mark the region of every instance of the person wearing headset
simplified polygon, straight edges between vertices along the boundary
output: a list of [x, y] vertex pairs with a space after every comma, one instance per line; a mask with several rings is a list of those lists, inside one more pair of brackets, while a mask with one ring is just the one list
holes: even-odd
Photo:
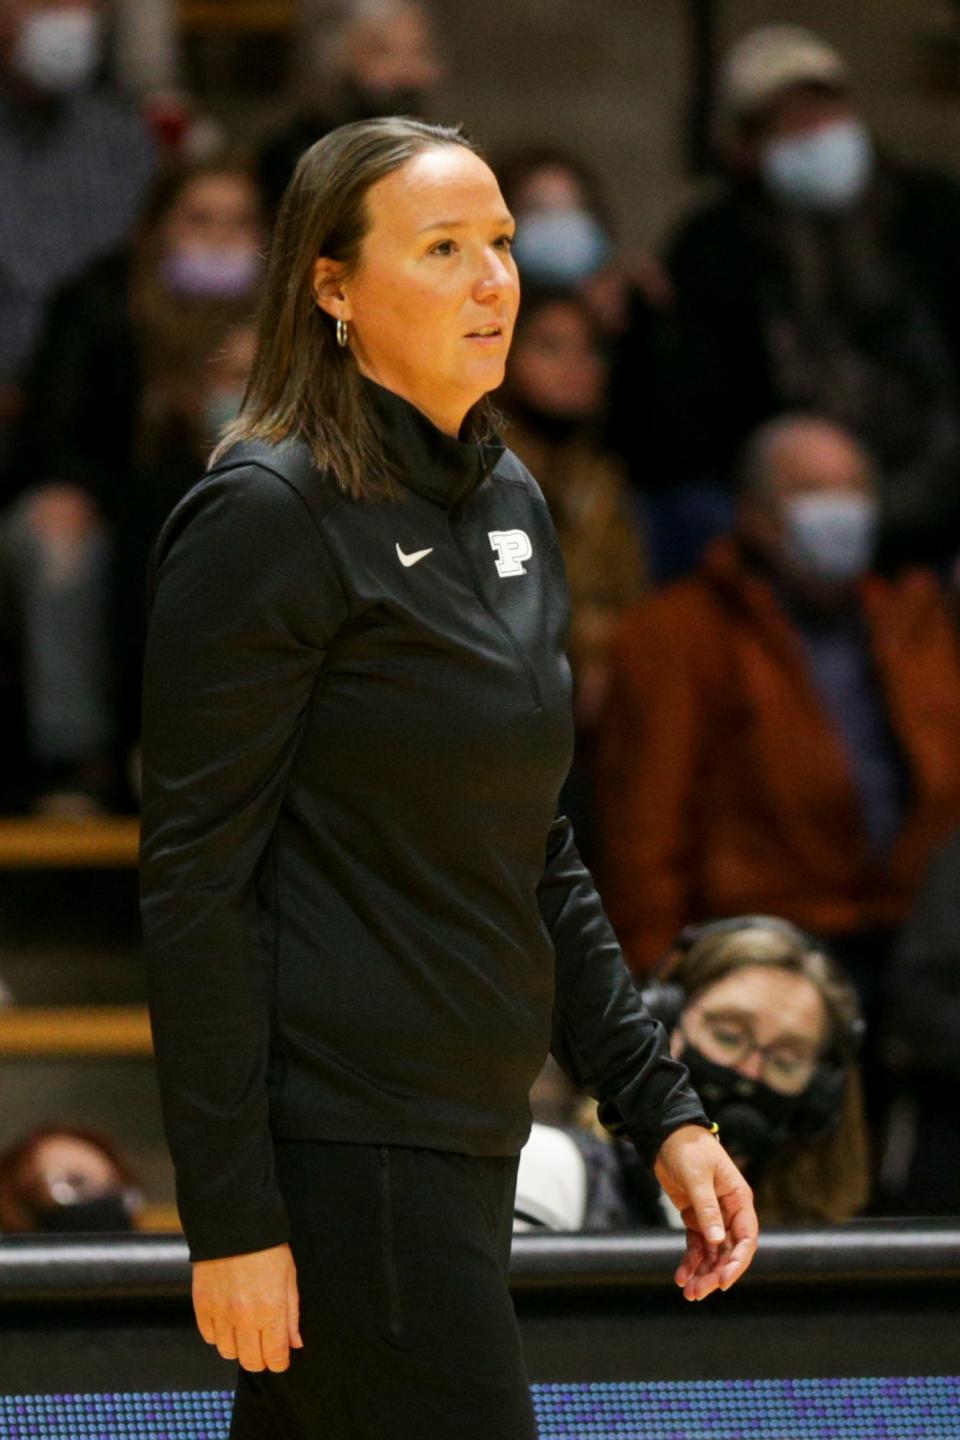
[[[789, 922], [770, 916], [742, 916], [685, 928], [674, 941], [656, 980], [641, 992], [645, 1005], [667, 1029], [672, 1054], [683, 1061], [708, 1112], [717, 1120], [725, 1145], [752, 1186], [762, 1224], [831, 1223], [848, 1219], [866, 1206], [869, 1191], [867, 1137], [857, 1056], [863, 1028], [856, 991], [822, 944]], [[621, 1228], [676, 1222], [676, 1215], [631, 1146], [603, 1135], [604, 1110], [591, 1105], [581, 1112], [582, 1129], [572, 1131], [587, 1164], [589, 1185], [582, 1228]]]

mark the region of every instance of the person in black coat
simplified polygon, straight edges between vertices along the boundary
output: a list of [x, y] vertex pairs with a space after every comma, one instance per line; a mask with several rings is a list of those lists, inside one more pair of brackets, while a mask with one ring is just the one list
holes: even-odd
[[280, 211], [245, 405], [201, 478], [169, 515], [153, 554], [144, 689], [141, 906], [160, 1094], [193, 1271], [193, 1304], [203, 1339], [240, 1364], [230, 1437], [369, 1437], [528, 1440], [536, 1433], [506, 1278], [518, 1155], [530, 1127], [528, 1092], [547, 1052], [626, 1129], [685, 1216], [688, 1249], [675, 1277], [691, 1301], [737, 1280], [757, 1244], [751, 1195], [637, 993], [557, 798], [572, 751], [567, 588], [550, 516], [537, 483], [494, 434], [485, 397], [501, 383], [519, 298], [510, 217], [491, 171], [459, 132], [395, 118], [342, 126], [303, 156]]
[[[183, 443], [171, 445], [168, 418], [175, 413], [200, 432], [209, 358], [231, 329], [253, 316], [261, 273], [262, 221], [258, 190], [245, 160], [223, 154], [169, 168], [158, 176], [132, 244], [96, 262], [55, 297], [26, 387], [26, 398], [10, 463], [0, 475], [0, 564], [8, 592], [0, 598], [0, 682], [9, 715], [23, 708], [29, 720], [16, 748], [27, 752], [10, 770], [19, 786], [8, 802], [42, 810], [71, 790], [100, 806], [136, 806], [124, 780], [128, 756], [138, 736], [144, 541], [153, 541], [166, 512]], [[72, 578], [53, 562], [60, 553], [74, 557]], [[193, 440], [188, 465], [193, 473], [199, 452]], [[48, 571], [61, 579], [45, 584], [38, 577]], [[216, 436], [206, 434], [204, 452]]]
[[426, 116], [431, 108], [431, 94], [444, 74], [430, 9], [425, 0], [344, 0], [330, 25], [326, 5], [322, 19], [327, 21], [326, 34], [320, 17], [313, 21], [308, 17], [301, 47], [300, 95], [293, 114], [264, 140], [260, 151], [259, 172], [269, 215], [274, 218], [300, 157], [313, 143], [341, 124], [382, 115]]
[[675, 293], [674, 319], [657, 358], [666, 430], [671, 437], [675, 474], [685, 480], [729, 485], [741, 445], [758, 424], [779, 412], [802, 409], [826, 415], [852, 430], [877, 458], [883, 508], [881, 564], [940, 562], [954, 553], [960, 540], [960, 294], [956, 256], [960, 238], [960, 186], [944, 173], [908, 167], [879, 151], [858, 107], [847, 66], [839, 53], [797, 25], [772, 25], [745, 35], [725, 58], [720, 85], [723, 176], [714, 194], [682, 221], [669, 242], [667, 262]]

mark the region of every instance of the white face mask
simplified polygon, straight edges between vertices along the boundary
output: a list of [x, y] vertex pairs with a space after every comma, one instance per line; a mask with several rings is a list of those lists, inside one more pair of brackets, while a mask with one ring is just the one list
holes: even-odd
[[859, 120], [851, 118], [836, 122], [805, 135], [785, 137], [771, 141], [762, 150], [760, 160], [761, 175], [771, 193], [786, 204], [813, 210], [840, 210], [853, 205], [863, 195], [873, 171], [873, 146], [869, 132]]
[[38, 11], [28, 15], [18, 31], [11, 58], [12, 65], [20, 75], [38, 88], [51, 93], [61, 94], [80, 89], [90, 81], [101, 58], [102, 16], [89, 10], [70, 8]]
[[800, 494], [786, 501], [784, 508], [785, 542], [786, 550], [793, 563], [807, 575], [834, 584], [849, 583], [861, 577], [868, 569], [873, 558], [878, 522], [878, 508], [874, 499], [867, 494]]
[[592, 275], [608, 261], [612, 252], [612, 246], [601, 225], [590, 212], [578, 207], [567, 207], [560, 209], [539, 211], [521, 217], [512, 250], [521, 275], [545, 285], [574, 285]]

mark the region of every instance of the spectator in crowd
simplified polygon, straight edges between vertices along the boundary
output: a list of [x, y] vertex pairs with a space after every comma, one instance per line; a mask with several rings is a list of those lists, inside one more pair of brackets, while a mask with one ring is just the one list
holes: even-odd
[[914, 910], [902, 931], [893, 958], [884, 1028], [888, 1058], [898, 1082], [889, 1124], [880, 1176], [886, 1206], [901, 1214], [960, 1214], [960, 1118], [955, 1104], [960, 1068], [960, 830], [935, 855]]
[[882, 512], [878, 558], [885, 569], [902, 562], [937, 561], [955, 550], [960, 536], [960, 349], [960, 186], [942, 173], [910, 168], [879, 152], [853, 93], [847, 64], [835, 50], [801, 27], [775, 24], [749, 33], [729, 53], [720, 73], [723, 191], [682, 222], [669, 247], [668, 261], [676, 302], [671, 342], [661, 359], [658, 396], [668, 415], [676, 473], [725, 483], [740, 445], [757, 424], [782, 410], [815, 409], [851, 429], [875, 454]]
[[[620, 459], [631, 487], [631, 502], [648, 535], [650, 568], [655, 581], [665, 580], [686, 566], [689, 552], [680, 533], [689, 520], [690, 505], [686, 493], [678, 499], [676, 477], [666, 466], [656, 379], [672, 297], [667, 272], [653, 256], [618, 246], [614, 219], [597, 174], [573, 154], [560, 147], [542, 146], [516, 151], [499, 165], [505, 198], [518, 223], [514, 252], [525, 288], [525, 308], [531, 284], [539, 289], [565, 290], [581, 299], [593, 314], [608, 355], [604, 412], [604, 447]], [[729, 526], [730, 502], [710, 497], [705, 523], [710, 536]]]
[[133, 1230], [145, 1202], [135, 1174], [107, 1137], [85, 1127], [45, 1125], [37, 1127], [0, 1153], [0, 1233], [115, 1231]]
[[[672, 1053], [683, 1060], [725, 1143], [753, 1187], [759, 1216], [764, 1224], [834, 1223], [861, 1212], [869, 1198], [868, 1152], [858, 1055], [862, 1025], [856, 991], [821, 944], [789, 923], [775, 917], [742, 916], [685, 930], [674, 944], [660, 980], [643, 990], [644, 1001], [670, 1033]], [[683, 1222], [630, 1144], [613, 1136], [598, 1122], [596, 1105], [589, 1101], [582, 1112], [583, 1128], [567, 1130], [586, 1161], [587, 1179], [582, 1228], [620, 1229]], [[575, 1193], [568, 1179], [563, 1194]]]
[[[504, 197], [518, 225], [515, 241], [517, 263], [525, 279], [541, 286], [584, 290], [599, 276], [610, 271], [621, 281], [621, 268], [615, 264], [614, 222], [598, 175], [575, 155], [562, 147], [537, 146], [519, 150], [500, 159], [498, 166]], [[621, 286], [617, 287], [613, 307], [603, 313], [608, 327], [622, 326], [625, 320], [620, 307], [626, 301]]]
[[30, 376], [12, 471], [23, 490], [0, 517], [0, 624], [19, 659], [4, 667], [25, 699], [27, 762], [19, 773], [22, 788], [6, 802], [48, 809], [101, 808], [123, 803], [123, 761], [132, 735], [118, 711], [117, 675], [109, 659], [119, 643], [115, 625], [126, 626], [134, 619], [117, 604], [120, 569], [126, 598], [143, 583], [132, 571], [165, 493], [154, 485], [153, 499], [141, 515], [134, 511], [144, 500], [144, 469], [157, 476], [159, 436], [171, 439], [170, 412], [195, 407], [197, 422], [207, 393], [201, 381], [205, 360], [256, 307], [264, 236], [258, 187], [246, 162], [222, 156], [174, 168], [158, 177], [134, 244], [99, 260], [55, 299]]
[[609, 912], [637, 975], [648, 973], [681, 925], [755, 909], [782, 914], [824, 936], [859, 986], [868, 1024], [873, 1021], [891, 936], [909, 913], [933, 849], [960, 823], [960, 661], [945, 603], [934, 574], [917, 569], [890, 580], [869, 571], [877, 505], [872, 466], [861, 446], [833, 421], [785, 415], [759, 428], [744, 455], [735, 535], [714, 541], [698, 571], [630, 610], [613, 644], [607, 706], [599, 728], [598, 807], [604, 893]]
[[141, 121], [114, 96], [94, 86], [101, 62], [105, 15], [102, 0], [0, 0], [0, 273], [0, 478], [6, 465], [12, 429], [22, 402], [22, 383], [40, 335], [46, 305], [55, 291], [97, 258], [117, 246], [130, 232], [154, 167], [154, 147]]
[[607, 654], [614, 621], [645, 589], [645, 563], [638, 527], [619, 462], [602, 447], [602, 432], [608, 363], [599, 326], [587, 303], [577, 293], [560, 290], [533, 290], [527, 287], [516, 327], [505, 382], [497, 397], [508, 415], [510, 445], [540, 482], [554, 522], [570, 585], [572, 613], [568, 651], [573, 671], [578, 747], [565, 801], [573, 811], [581, 853], [590, 853], [590, 794], [593, 736], [606, 682]]
[[428, 0], [344, 0], [335, 11], [332, 27], [320, 17], [308, 18], [308, 32], [303, 38], [299, 96], [294, 117], [266, 140], [261, 153], [261, 178], [269, 214], [273, 216], [301, 155], [311, 144], [342, 123], [392, 114], [429, 119], [430, 97], [444, 74]]
[[652, 255], [618, 245], [614, 216], [598, 174], [574, 153], [560, 146], [542, 145], [515, 150], [497, 163], [505, 198], [518, 224], [515, 253], [522, 275], [541, 287], [577, 289], [588, 303], [607, 336], [622, 337], [634, 321], [637, 307], [663, 309], [670, 301], [669, 280], [661, 263]]

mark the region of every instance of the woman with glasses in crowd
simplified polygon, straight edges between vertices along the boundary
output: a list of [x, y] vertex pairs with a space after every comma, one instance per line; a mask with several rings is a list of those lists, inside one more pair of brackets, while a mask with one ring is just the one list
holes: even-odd
[[[717, 1118], [727, 1147], [754, 1189], [758, 1214], [763, 1224], [830, 1223], [852, 1218], [869, 1200], [868, 1140], [858, 1059], [862, 1027], [856, 990], [820, 942], [789, 922], [771, 916], [742, 916], [685, 928], [675, 943], [657, 980], [642, 992], [645, 1003], [670, 1033], [671, 1054], [683, 1061], [710, 1114]], [[678, 1222], [676, 1211], [628, 1145], [611, 1141], [596, 1121], [596, 1107], [590, 1103], [581, 1110], [582, 1128], [571, 1131], [587, 1161], [589, 1179], [584, 1228], [619, 1228]]]

